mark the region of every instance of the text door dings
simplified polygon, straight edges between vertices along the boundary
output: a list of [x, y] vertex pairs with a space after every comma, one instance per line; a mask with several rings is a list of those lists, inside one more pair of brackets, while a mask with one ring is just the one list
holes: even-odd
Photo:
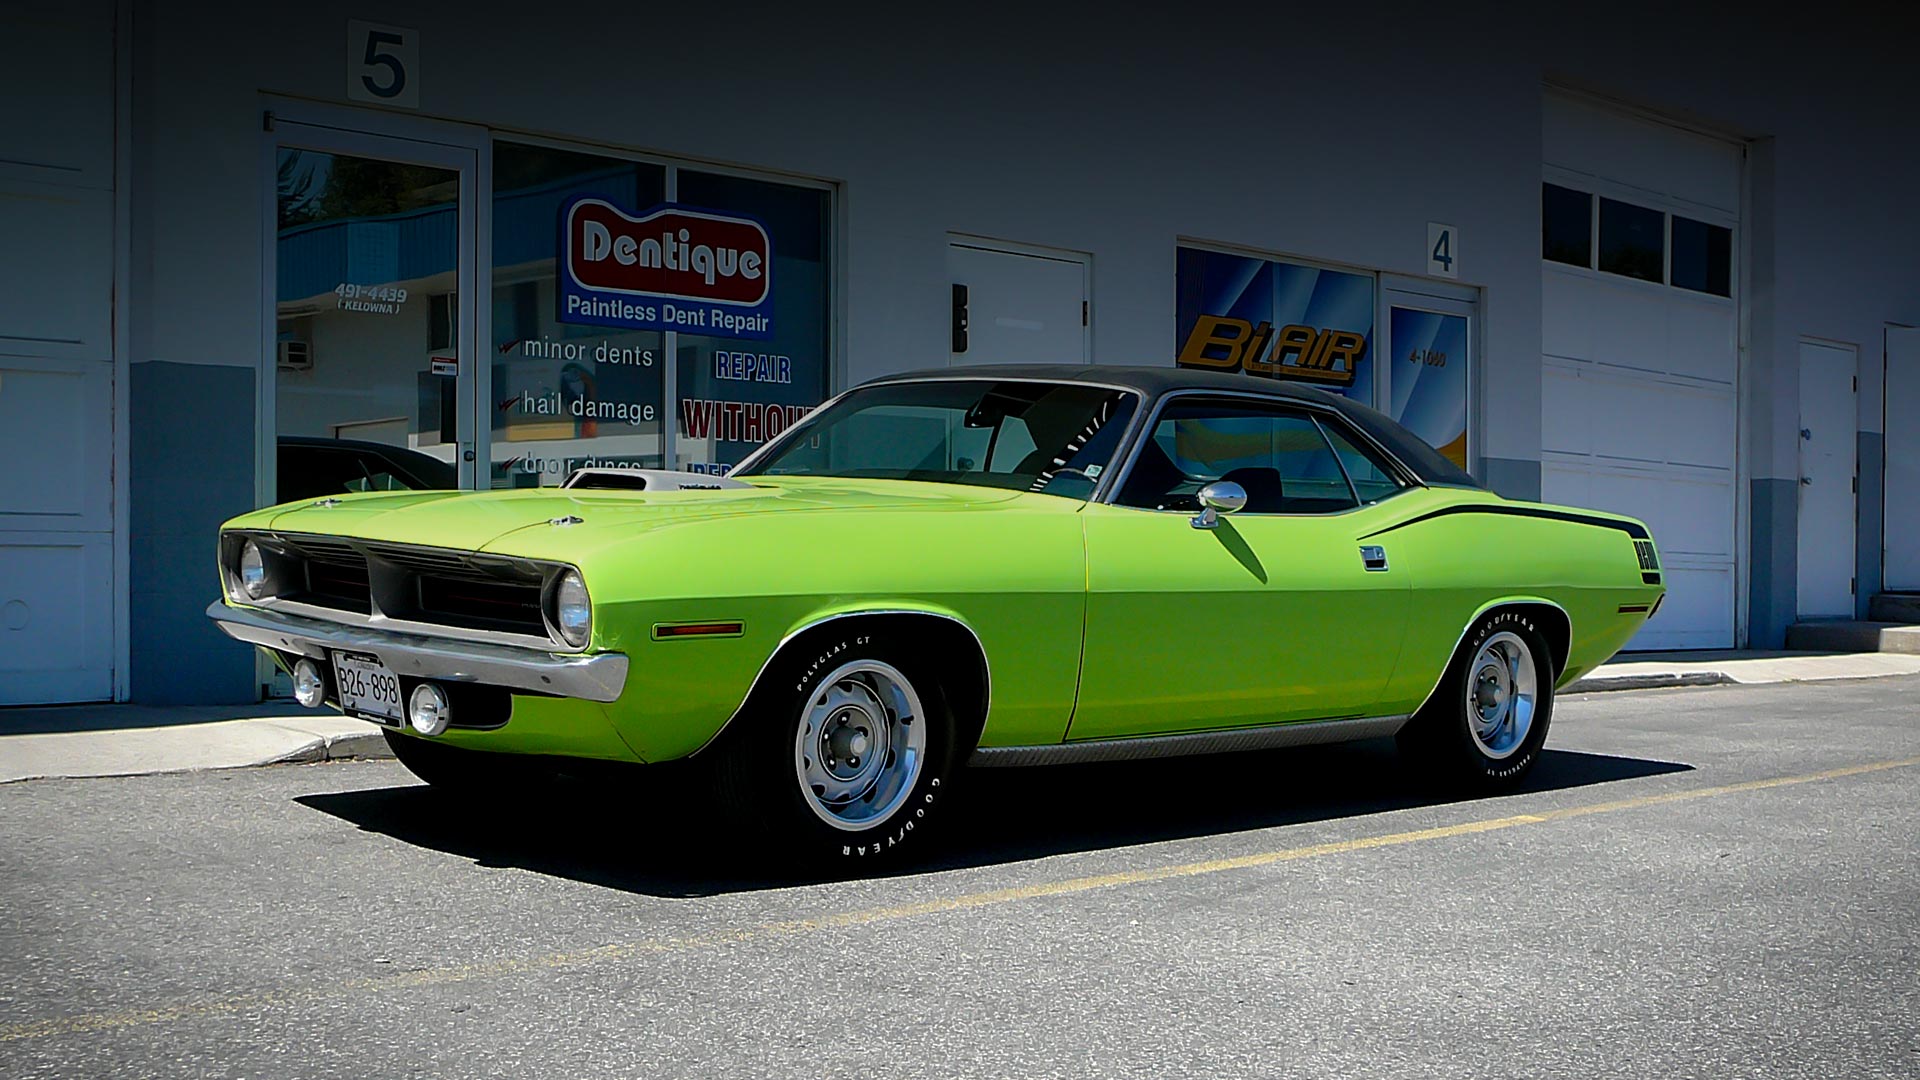
[[269, 492], [275, 501], [355, 491], [475, 485], [478, 425], [474, 424], [478, 382], [487, 366], [475, 363], [475, 152], [468, 148], [288, 123], [276, 125], [273, 342], [275, 442], [269, 459], [277, 462]]

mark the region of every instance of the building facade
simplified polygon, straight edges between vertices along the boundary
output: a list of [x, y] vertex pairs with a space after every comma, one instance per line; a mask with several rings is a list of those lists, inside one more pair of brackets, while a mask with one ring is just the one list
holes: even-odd
[[350, 468], [349, 487], [548, 485], [593, 462], [721, 470], [836, 391], [894, 370], [1019, 361], [1184, 364], [1315, 382], [1398, 417], [1503, 495], [1622, 510], [1648, 520], [1662, 544], [1672, 593], [1635, 648], [1777, 647], [1798, 618], [1863, 616], [1874, 593], [1920, 585], [1920, 247], [1918, 102], [1893, 52], [1915, 25], [1832, 18], [1821, 29], [1669, 5], [1555, 17], [1476, 8], [1064, 11], [993, 5], [910, 15], [897, 8], [551, 6], [536, 13], [481, 5], [265, 5], [76, 0], [0, 7], [11, 54], [0, 73], [0, 580], [0, 705], [72, 701], [241, 702], [269, 686], [254, 657], [210, 627], [212, 537], [220, 520]]

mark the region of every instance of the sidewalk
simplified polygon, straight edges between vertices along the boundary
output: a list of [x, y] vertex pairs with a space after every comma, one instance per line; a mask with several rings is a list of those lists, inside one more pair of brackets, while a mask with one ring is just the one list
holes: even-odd
[[[288, 702], [250, 706], [161, 708], [133, 705], [103, 705], [0, 710], [0, 784], [36, 778], [117, 776], [392, 756], [375, 725], [324, 711], [305, 710]], [[1920, 654], [1727, 651], [1625, 654], [1562, 691], [1571, 694], [1651, 688], [1830, 680], [1920, 674]]]
[[36, 778], [117, 776], [373, 757], [391, 757], [380, 730], [371, 723], [324, 711], [303, 709], [289, 702], [227, 707], [154, 707], [134, 705], [95, 705], [52, 708], [0, 709], [0, 784]]
[[1670, 687], [1815, 681], [1920, 674], [1920, 655], [1863, 652], [1841, 653], [1798, 651], [1688, 651], [1684, 652], [1621, 654], [1563, 690], [1562, 694]]

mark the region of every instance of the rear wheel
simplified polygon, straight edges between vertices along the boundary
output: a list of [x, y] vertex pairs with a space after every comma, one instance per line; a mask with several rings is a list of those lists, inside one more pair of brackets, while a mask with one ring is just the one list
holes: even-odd
[[1537, 761], [1550, 725], [1556, 674], [1551, 651], [1531, 616], [1522, 611], [1493, 611], [1478, 621], [1463, 642], [1439, 687], [1400, 735], [1402, 748], [1423, 765], [1437, 767], [1442, 780], [1480, 789], [1497, 789], [1517, 784]]
[[906, 643], [851, 631], [823, 638], [777, 662], [746, 711], [715, 747], [720, 800], [738, 827], [736, 835], [763, 838], [774, 850], [810, 867], [895, 858], [901, 850], [913, 848], [946, 795], [955, 758], [953, 718], [933, 665]]

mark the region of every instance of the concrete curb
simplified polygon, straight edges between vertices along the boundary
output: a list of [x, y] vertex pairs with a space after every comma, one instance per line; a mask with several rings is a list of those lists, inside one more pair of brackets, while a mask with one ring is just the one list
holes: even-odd
[[318, 735], [310, 742], [295, 749], [264, 760], [232, 767], [254, 767], [285, 764], [304, 764], [344, 760], [391, 759], [395, 756], [380, 731]]
[[1681, 672], [1615, 676], [1590, 676], [1582, 678], [1560, 691], [1560, 696], [1611, 691], [1710, 686], [1735, 684], [1739, 681], [1724, 672], [1707, 671], [1703, 672]]

